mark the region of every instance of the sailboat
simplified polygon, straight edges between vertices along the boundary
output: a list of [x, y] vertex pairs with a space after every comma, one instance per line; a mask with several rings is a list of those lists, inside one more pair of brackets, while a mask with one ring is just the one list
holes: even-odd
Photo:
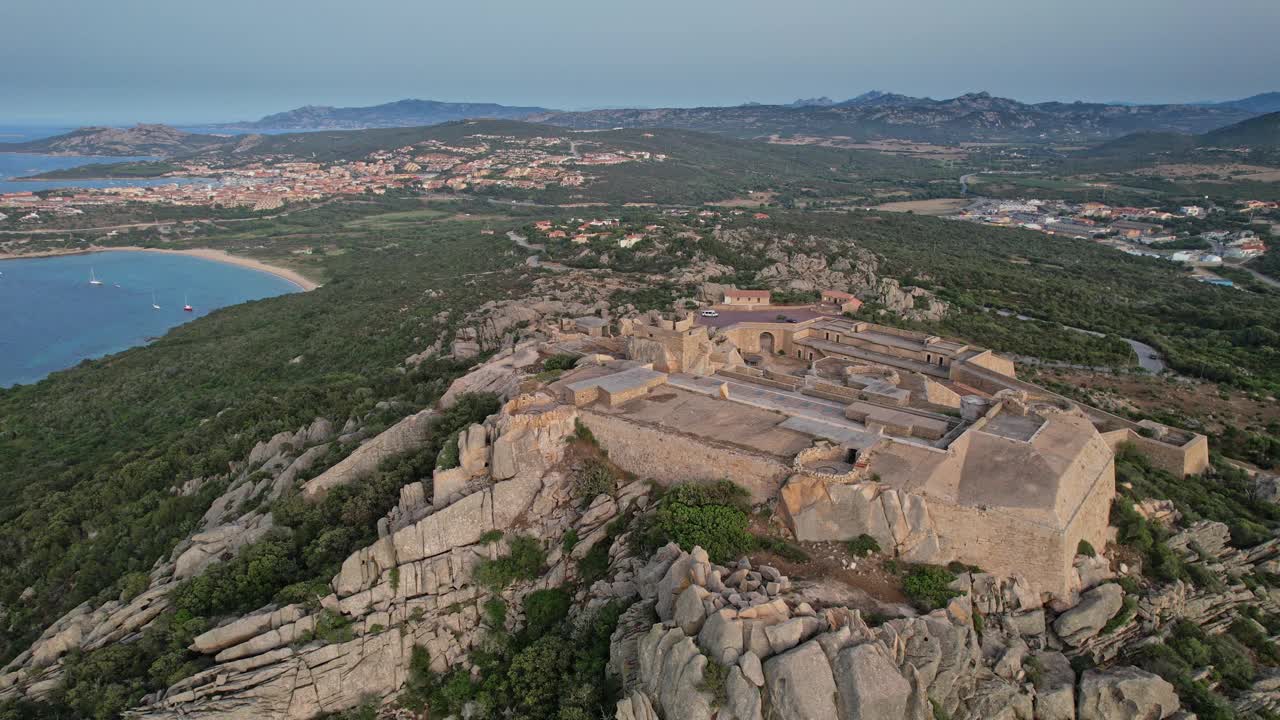
[[91, 268], [89, 285], [94, 286], [100, 286], [104, 283], [96, 278], [93, 268]]
[[183, 308], [185, 312], [193, 312], [193, 307], [189, 303], [185, 294], [184, 295], [184, 308]]
[[153, 302], [152, 305], [153, 309], [159, 310], [160, 308], [156, 301], [156, 296], [154, 290], [152, 294], [153, 298]]

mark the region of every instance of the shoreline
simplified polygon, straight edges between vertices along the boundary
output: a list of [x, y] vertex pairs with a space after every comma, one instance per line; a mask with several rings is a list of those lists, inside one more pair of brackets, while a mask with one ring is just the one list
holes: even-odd
[[176, 249], [150, 248], [135, 246], [106, 247], [102, 246], [93, 246], [88, 248], [72, 250], [53, 250], [19, 254], [7, 253], [0, 253], [0, 261], [33, 258], [53, 257], [115, 251], [134, 252], [144, 252], [185, 255], [233, 265], [274, 275], [299, 287], [304, 293], [317, 288], [321, 285], [294, 270], [273, 265], [251, 258], [233, 255], [225, 251], [211, 248]]

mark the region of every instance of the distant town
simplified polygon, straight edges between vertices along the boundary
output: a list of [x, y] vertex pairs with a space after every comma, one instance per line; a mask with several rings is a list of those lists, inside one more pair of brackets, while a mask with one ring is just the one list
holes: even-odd
[[1234, 282], [1202, 270], [1232, 262], [1242, 262], [1266, 253], [1267, 246], [1262, 238], [1252, 229], [1212, 229], [1193, 234], [1171, 228], [1169, 224], [1187, 220], [1208, 220], [1276, 211], [1278, 203], [1253, 200], [1239, 202], [1235, 207], [1227, 208], [1211, 203], [1181, 206], [1176, 213], [1153, 208], [1112, 206], [1099, 202], [1071, 203], [1057, 200], [1025, 199], [1012, 200], [980, 199], [965, 207], [952, 218], [1000, 227], [1018, 227], [1069, 238], [1091, 240], [1133, 255], [1154, 257], [1191, 265], [1201, 270], [1196, 279], [1230, 287]]
[[245, 207], [257, 211], [275, 210], [289, 203], [315, 201], [342, 195], [383, 194], [392, 189], [423, 191], [464, 191], [482, 188], [544, 190], [552, 186], [579, 187], [592, 181], [591, 168], [637, 162], [664, 162], [666, 154], [606, 149], [579, 152], [579, 142], [557, 137], [523, 137], [477, 134], [466, 137], [464, 144], [448, 144], [434, 139], [390, 150], [376, 151], [357, 161], [309, 162], [290, 159], [256, 161], [241, 164], [206, 161], [177, 161], [178, 168], [160, 177], [174, 177], [174, 182], [146, 186], [77, 188], [71, 179], [66, 190], [43, 192], [22, 191], [0, 194], [0, 222], [12, 215], [20, 223], [36, 225], [50, 215], [76, 215], [88, 208], [139, 202], [187, 206]]

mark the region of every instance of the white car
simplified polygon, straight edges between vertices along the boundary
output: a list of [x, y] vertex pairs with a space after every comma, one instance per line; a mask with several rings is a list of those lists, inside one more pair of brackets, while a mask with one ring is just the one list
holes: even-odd
[[700, 316], [710, 318], [718, 317], [719, 313], [712, 309], [701, 310]]

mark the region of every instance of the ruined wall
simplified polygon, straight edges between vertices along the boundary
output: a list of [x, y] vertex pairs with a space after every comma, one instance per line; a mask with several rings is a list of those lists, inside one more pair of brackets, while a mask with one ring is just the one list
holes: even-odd
[[729, 479], [750, 491], [754, 504], [774, 498], [790, 471], [788, 461], [769, 455], [713, 443], [709, 440], [690, 437], [674, 432], [582, 408], [579, 417], [607, 451], [610, 459], [620, 467], [642, 478], [649, 478], [668, 485], [687, 481]]
[[1181, 446], [1174, 445], [1141, 435], [1129, 428], [1123, 428], [1103, 433], [1102, 437], [1114, 451], [1123, 443], [1132, 442], [1140, 452], [1147, 456], [1153, 466], [1167, 471], [1179, 477], [1202, 473], [1209, 468], [1209, 451], [1207, 438], [1202, 435], [1194, 435], [1190, 441]]

